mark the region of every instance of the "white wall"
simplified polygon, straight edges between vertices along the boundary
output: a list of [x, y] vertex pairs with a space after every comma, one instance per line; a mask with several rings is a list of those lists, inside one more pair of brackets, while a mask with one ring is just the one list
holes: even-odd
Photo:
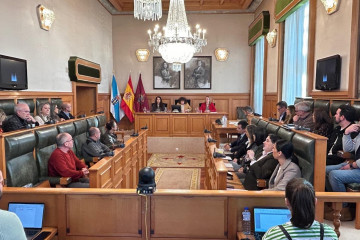
[[[100, 64], [102, 69], [102, 81], [99, 87], [99, 92], [109, 92], [109, 87], [112, 74], [113, 65], [112, 46], [112, 15], [96, 0], [42, 0], [41, 2], [33, 0], [0, 0], [0, 54], [26, 59], [28, 64], [28, 83], [29, 91], [41, 91], [72, 92], [71, 83], [68, 76], [68, 61], [70, 56], [77, 56], [96, 63]], [[40, 29], [36, 10], [39, 3], [54, 11], [56, 19], [50, 31]]]
[[[248, 26], [253, 20], [253, 14], [188, 14], [188, 23], [193, 29], [198, 22], [202, 27], [207, 29], [207, 38], [208, 44], [198, 56], [212, 56], [212, 90], [184, 90], [183, 76], [183, 72], [181, 72], [180, 84], [181, 82], [180, 90], [153, 90], [153, 54], [150, 55], [148, 62], [142, 63], [137, 61], [135, 54], [136, 49], [141, 48], [148, 48], [147, 42], [148, 38], [147, 29], [153, 29], [157, 22], [136, 20], [132, 15], [119, 15], [113, 17], [113, 45], [114, 67], [120, 92], [124, 92], [130, 71], [135, 92], [140, 72], [141, 72], [145, 91], [149, 93], [177, 93], [181, 92], [186, 93], [205, 93], [209, 92], [214, 93], [248, 93], [250, 89], [250, 53], [251, 49], [248, 45]], [[229, 59], [225, 62], [218, 62], [215, 57], [214, 52], [217, 47], [226, 47], [230, 52]], [[163, 15], [159, 25], [162, 26], [166, 25], [167, 15]], [[156, 52], [154, 56], [160, 56]]]
[[315, 87], [316, 67], [316, 60], [338, 54], [342, 57], [341, 72], [341, 81], [340, 90], [346, 91], [348, 90], [349, 76], [350, 51], [351, 33], [352, 4], [353, 1], [340, 1], [339, 10], [331, 15], [328, 15], [325, 10], [321, 1], [317, 1], [316, 22], [315, 47], [315, 60], [314, 64], [315, 68], [314, 79], [314, 85]]

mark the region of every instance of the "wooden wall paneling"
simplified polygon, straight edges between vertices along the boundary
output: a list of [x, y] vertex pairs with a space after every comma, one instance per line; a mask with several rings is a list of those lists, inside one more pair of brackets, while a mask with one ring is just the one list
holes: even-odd
[[284, 36], [285, 22], [282, 22], [278, 24], [278, 42], [278, 50], [277, 69], [277, 86], [278, 100], [281, 100], [282, 98], [282, 91], [283, 73], [283, 69], [284, 49]]
[[309, 3], [309, 25], [308, 42], [308, 46], [307, 67], [307, 96], [309, 96], [312, 91], [314, 87], [314, 81], [313, 83], [314, 77], [315, 53], [315, 46], [316, 18], [317, 0], [310, 0]]
[[106, 93], [99, 93], [98, 96], [97, 108], [96, 112], [103, 111], [108, 121], [110, 118], [110, 94]]
[[193, 115], [190, 115], [188, 119], [189, 123], [188, 122], [189, 128], [189, 135], [187, 136], [197, 136], [201, 135], [204, 131], [204, 126], [206, 126], [206, 119], [207, 115], [197, 114]]
[[232, 98], [230, 103], [229, 106], [231, 106], [229, 114], [229, 119], [232, 120], [237, 119], [237, 112], [236, 108], [238, 107], [242, 107], [250, 105], [249, 96], [241, 98]]
[[158, 135], [169, 136], [170, 134], [170, 115], [166, 114], [157, 114], [159, 115], [154, 115], [154, 131], [155, 131], [160, 134]]
[[121, 188], [122, 182], [123, 182], [124, 168], [124, 161], [123, 152], [122, 149], [119, 153], [115, 153], [117, 154], [113, 157], [113, 169], [114, 173], [113, 186], [115, 188]]
[[131, 158], [132, 164], [132, 188], [136, 188], [137, 187], [138, 179], [139, 166], [138, 163], [138, 139], [137, 139], [132, 142], [131, 150], [132, 148], [132, 160]]
[[183, 115], [171, 115], [172, 121], [170, 122], [174, 123], [172, 125], [172, 132], [174, 136], [186, 136], [188, 133], [188, 129], [187, 118], [188, 120], [187, 116]]
[[277, 118], [277, 109], [276, 105], [278, 101], [278, 98], [277, 93], [265, 93], [264, 96], [263, 104], [264, 104], [263, 112], [262, 116], [264, 117], [268, 117]]
[[349, 93], [349, 97], [354, 98], [358, 97], [359, 87], [359, 82], [358, 84], [359, 78], [359, 46], [360, 38], [359, 40], [360, 14], [360, 5], [359, 1], [353, 1], [352, 11], [351, 32], [350, 52], [349, 71], [349, 84], [348, 89]]
[[139, 230], [141, 228], [141, 200], [140, 196], [103, 195], [78, 195], [74, 194], [66, 197], [67, 213], [67, 220], [68, 236], [92, 236], [105, 237], [116, 236], [141, 237]]
[[124, 151], [125, 164], [123, 180], [123, 188], [131, 188], [132, 184], [131, 186], [131, 148], [127, 147], [129, 148], [125, 148]]
[[147, 115], [143, 114], [145, 115], [137, 115], [138, 119], [138, 121], [135, 121], [136, 127], [135, 125], [135, 129], [139, 130], [140, 129], [143, 127], [147, 126], [148, 128], [148, 132], [150, 136], [154, 133], [153, 132], [154, 126], [153, 119], [152, 115]]
[[171, 238], [184, 238], [191, 239], [195, 238], [214, 239], [227, 239], [227, 214], [228, 202], [226, 197], [198, 197], [194, 198], [167, 196], [158, 197], [155, 195], [151, 197], [151, 229], [153, 233], [150, 238], [164, 237]]

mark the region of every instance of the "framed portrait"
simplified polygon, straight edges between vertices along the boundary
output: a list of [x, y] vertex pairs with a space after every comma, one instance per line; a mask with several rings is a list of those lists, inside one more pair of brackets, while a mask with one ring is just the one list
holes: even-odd
[[194, 57], [187, 63], [185, 63], [184, 78], [184, 89], [211, 89], [211, 83], [212, 61], [212, 57], [210, 56], [203, 56], [201, 57]]
[[156, 89], [180, 89], [180, 72], [176, 72], [172, 70], [172, 64], [170, 64], [166, 62], [161, 58], [163, 57], [153, 57], [153, 88]]

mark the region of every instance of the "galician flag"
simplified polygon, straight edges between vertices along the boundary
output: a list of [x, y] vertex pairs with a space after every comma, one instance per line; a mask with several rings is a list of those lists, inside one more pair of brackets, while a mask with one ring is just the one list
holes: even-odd
[[131, 123], [134, 122], [134, 93], [131, 78], [130, 74], [129, 76], [129, 79], [125, 90], [123, 98], [121, 103], [121, 107], [123, 110], [126, 116], [127, 116]]
[[122, 108], [120, 108], [120, 105], [122, 101], [118, 89], [117, 83], [114, 75], [113, 74], [111, 89], [111, 96], [110, 107], [110, 111], [113, 116], [113, 117], [118, 123], [125, 115], [125, 114]]

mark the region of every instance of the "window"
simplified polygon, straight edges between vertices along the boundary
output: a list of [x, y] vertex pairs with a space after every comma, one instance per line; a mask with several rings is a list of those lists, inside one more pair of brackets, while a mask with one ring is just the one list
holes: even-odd
[[264, 36], [260, 37], [260, 38], [255, 45], [255, 54], [254, 75], [254, 112], [261, 114], [262, 114], [263, 102], [263, 83], [264, 63]]
[[309, 2], [306, 3], [288, 17], [285, 19], [284, 54], [283, 74], [282, 95], [282, 99], [288, 103], [293, 103], [296, 97], [306, 97], [307, 81], [307, 67], [308, 45], [309, 19]]

